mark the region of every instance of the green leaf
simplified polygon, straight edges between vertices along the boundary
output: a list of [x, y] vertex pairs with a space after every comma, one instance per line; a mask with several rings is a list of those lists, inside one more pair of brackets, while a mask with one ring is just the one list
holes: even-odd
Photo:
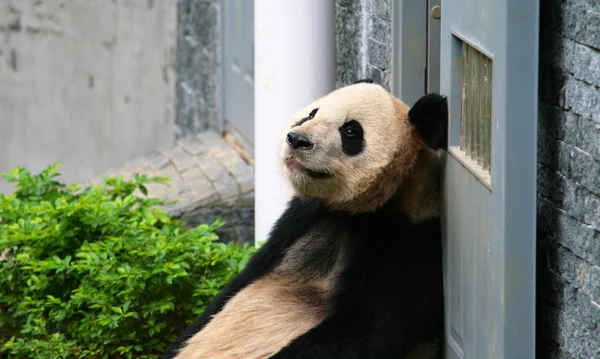
[[122, 309], [118, 307], [111, 307], [111, 310], [116, 313], [119, 314], [121, 314], [122, 316], [123, 312]]

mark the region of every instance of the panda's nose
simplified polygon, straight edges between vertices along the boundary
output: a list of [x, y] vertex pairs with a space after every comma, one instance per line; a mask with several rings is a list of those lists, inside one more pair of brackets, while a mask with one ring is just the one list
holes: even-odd
[[310, 149], [313, 147], [313, 143], [304, 135], [295, 132], [291, 132], [287, 134], [286, 141], [294, 150], [299, 149]]

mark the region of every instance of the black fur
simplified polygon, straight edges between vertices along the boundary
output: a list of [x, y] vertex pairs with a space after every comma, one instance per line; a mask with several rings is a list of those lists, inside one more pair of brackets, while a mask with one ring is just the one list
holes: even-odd
[[301, 125], [310, 120], [309, 116], [304, 118], [295, 123], [292, 127], [292, 128], [295, 127], [301, 126]]
[[316, 108], [311, 111], [308, 116], [295, 123], [292, 127], [296, 127], [301, 125], [307, 121], [312, 120], [316, 114], [318, 110], [318, 108]]
[[[350, 120], [342, 125], [339, 129], [341, 135], [342, 149], [345, 154], [349, 156], [354, 156], [359, 154], [363, 151], [364, 147], [364, 132], [362, 127], [358, 121], [354, 120]], [[347, 130], [351, 130], [353, 134], [351, 135], [346, 133]]]
[[352, 215], [344, 212], [329, 210], [315, 200], [303, 200], [293, 198], [285, 212], [275, 225], [266, 244], [255, 254], [247, 266], [219, 295], [202, 316], [181, 335], [162, 359], [172, 358], [180, 346], [189, 338], [204, 327], [211, 316], [219, 312], [229, 298], [252, 282], [263, 276], [279, 264], [286, 250], [312, 227], [326, 228], [313, 249], [305, 251], [302, 261], [307, 268], [312, 268], [321, 272], [330, 269], [334, 262], [326, 260], [341, 246], [349, 250], [348, 260], [336, 283], [334, 295], [329, 304], [329, 314], [322, 323], [294, 340], [271, 358], [275, 359], [292, 358], [402, 358], [414, 345], [443, 331], [443, 311], [442, 260], [440, 223], [438, 219], [414, 226], [393, 211], [388, 212], [385, 208], [368, 214]]
[[374, 80], [369, 78], [365, 78], [367, 79], [362, 79], [358, 80], [352, 84], [365, 83], [374, 83]]
[[332, 177], [332, 175], [330, 173], [326, 172], [320, 172], [308, 169], [305, 168], [304, 170], [311, 178], [318, 179], [323, 179]]
[[446, 149], [447, 143], [448, 112], [447, 97], [435, 93], [431, 93], [420, 98], [409, 111], [408, 115], [410, 122], [416, 126], [420, 134], [430, 148], [435, 149]]

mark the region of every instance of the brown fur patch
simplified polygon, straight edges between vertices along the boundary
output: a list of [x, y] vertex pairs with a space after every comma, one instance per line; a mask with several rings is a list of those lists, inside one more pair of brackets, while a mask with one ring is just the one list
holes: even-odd
[[209, 322], [205, 328], [190, 339], [176, 359], [201, 359], [205, 358], [226, 359], [251, 359], [268, 358], [285, 346], [295, 338], [309, 330], [322, 321], [325, 315], [325, 308], [317, 304], [323, 301], [325, 293], [318, 286], [304, 285], [299, 286], [290, 276], [269, 275], [250, 285], [232, 298], [218, 314]]
[[440, 214], [440, 164], [439, 153], [430, 149], [424, 149], [419, 155], [410, 175], [403, 180], [399, 188], [390, 201], [390, 205], [393, 209], [406, 213], [412, 222], [420, 222], [432, 218], [437, 218]]
[[[196, 359], [205, 358], [258, 359], [270, 357], [297, 337], [319, 324], [326, 317], [328, 301], [332, 294], [334, 282], [342, 267], [343, 253], [340, 245], [322, 249], [319, 236], [324, 234], [317, 227], [308, 235], [302, 238], [289, 249], [280, 265], [270, 274], [254, 282], [234, 296], [214, 318], [203, 329], [189, 340], [176, 359]], [[306, 271], [304, 253], [325, 250], [324, 257], [332, 259], [332, 263], [323, 270]]]

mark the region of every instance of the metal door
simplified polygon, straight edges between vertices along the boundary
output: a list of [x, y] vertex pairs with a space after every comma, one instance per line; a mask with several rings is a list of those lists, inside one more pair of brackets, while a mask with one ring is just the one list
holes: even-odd
[[441, 0], [440, 91], [449, 97], [449, 149], [444, 158], [443, 199], [443, 213], [446, 319], [446, 357], [473, 359], [533, 359], [535, 338], [536, 149], [538, 66], [538, 0]]
[[224, 87], [223, 92], [224, 126], [226, 130], [231, 131], [235, 134], [242, 137], [242, 142], [252, 153], [254, 138], [254, 0], [222, 0], [223, 38], [223, 73]]

